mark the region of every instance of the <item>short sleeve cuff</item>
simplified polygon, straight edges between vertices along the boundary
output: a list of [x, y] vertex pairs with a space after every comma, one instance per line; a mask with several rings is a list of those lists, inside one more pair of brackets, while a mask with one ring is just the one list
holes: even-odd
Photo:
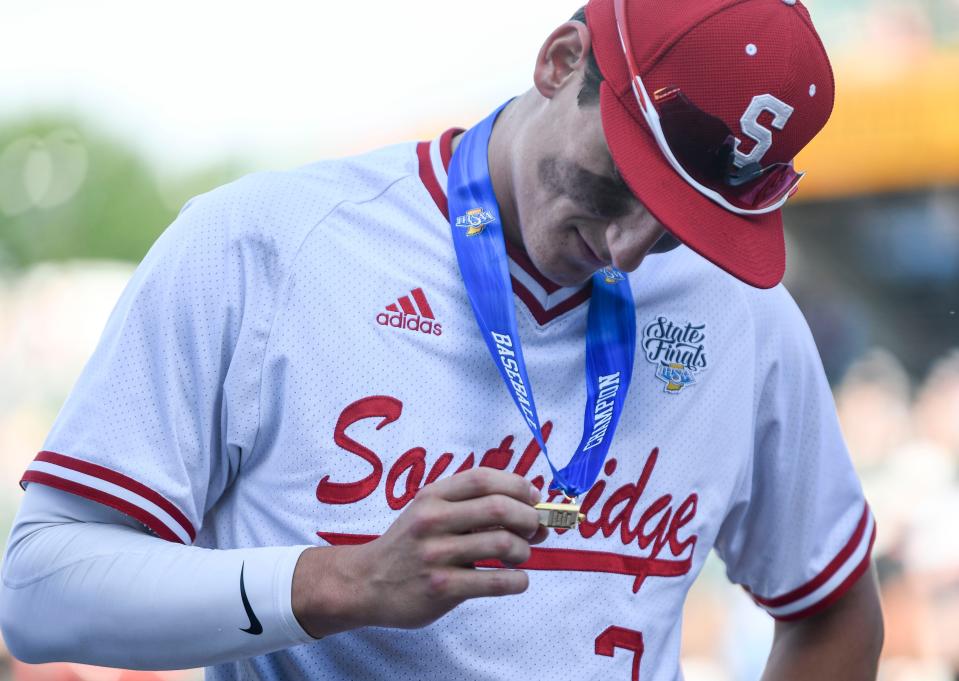
[[192, 523], [177, 506], [155, 490], [142, 483], [112, 469], [69, 456], [49, 451], [41, 451], [27, 469], [20, 481], [20, 485], [25, 488], [28, 483], [39, 483], [95, 501], [115, 509], [139, 521], [157, 536], [169, 541], [190, 545], [195, 540], [196, 532]]
[[796, 620], [817, 614], [835, 602], [854, 585], [867, 570], [871, 560], [871, 554], [876, 535], [876, 523], [867, 503], [861, 517], [850, 539], [829, 564], [815, 577], [801, 586], [783, 595], [774, 597], [762, 597], [750, 592], [752, 599], [776, 619], [782, 621]]

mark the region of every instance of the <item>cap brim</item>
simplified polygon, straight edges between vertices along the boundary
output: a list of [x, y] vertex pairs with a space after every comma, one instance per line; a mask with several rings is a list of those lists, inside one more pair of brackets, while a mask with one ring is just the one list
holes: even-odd
[[[759, 288], [771, 288], [781, 282], [785, 269], [785, 249], [781, 210], [757, 216], [742, 216], [725, 209], [689, 185], [670, 165], [646, 127], [645, 121], [640, 122], [616, 95], [607, 82], [602, 82], [600, 90], [600, 106], [605, 136], [615, 165], [629, 188], [657, 220], [684, 244], [727, 272], [746, 283]], [[642, 117], [637, 104], [631, 102], [637, 117]]]

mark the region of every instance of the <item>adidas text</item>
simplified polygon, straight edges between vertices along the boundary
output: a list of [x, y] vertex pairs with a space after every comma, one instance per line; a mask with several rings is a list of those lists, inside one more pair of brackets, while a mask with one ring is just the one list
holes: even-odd
[[408, 315], [404, 313], [393, 313], [381, 312], [376, 316], [376, 320], [379, 325], [385, 326], [438, 336], [442, 335], [442, 325], [430, 319], [425, 319], [418, 315]]

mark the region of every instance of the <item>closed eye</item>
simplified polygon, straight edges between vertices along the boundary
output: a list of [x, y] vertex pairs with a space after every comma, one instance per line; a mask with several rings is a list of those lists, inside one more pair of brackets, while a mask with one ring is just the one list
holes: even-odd
[[605, 220], [614, 219], [626, 215], [634, 209], [636, 202], [635, 198], [614, 168], [611, 176], [595, 173], [574, 162], [551, 157], [541, 160], [539, 168], [541, 182], [551, 191], [566, 196], [585, 212], [594, 217]]
[[628, 214], [634, 208], [635, 198], [619, 177], [611, 177], [600, 175], [576, 165], [573, 175], [570, 192], [572, 200], [587, 210], [593, 215], [599, 218], [609, 219], [621, 217]]

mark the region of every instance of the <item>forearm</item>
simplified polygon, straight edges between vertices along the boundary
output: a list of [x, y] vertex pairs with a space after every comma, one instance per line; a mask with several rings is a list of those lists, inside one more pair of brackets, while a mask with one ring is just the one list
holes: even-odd
[[[0, 599], [0, 621], [7, 644], [14, 656], [29, 662], [68, 660], [128, 668], [163, 669], [203, 666], [269, 652], [322, 637], [366, 626], [418, 628], [429, 624], [470, 598], [511, 596], [526, 590], [529, 578], [521, 569], [474, 570], [472, 564], [488, 560], [516, 566], [528, 560], [532, 545], [548, 537], [534, 506], [541, 492], [519, 475], [480, 467], [427, 485], [381, 537], [359, 547], [307, 547], [207, 550], [168, 543], [145, 534], [123, 516], [97, 504], [35, 484], [28, 489], [6, 555]], [[48, 511], [59, 504], [68, 509], [59, 516]]]
[[818, 615], [796, 622], [777, 622], [773, 646], [762, 681], [808, 681], [812, 679], [841, 679], [845, 681], [875, 681], [877, 673], [878, 662], [883, 640], [882, 616], [873, 571], [869, 570], [843, 598]]
[[[293, 617], [290, 599], [293, 570], [303, 547], [211, 550], [169, 543], [128, 526], [104, 522], [35, 522], [15, 528], [4, 564], [0, 620], [7, 645], [14, 655], [27, 662], [66, 660], [99, 665], [144, 669], [163, 669], [195, 667], [260, 654], [310, 640]], [[41, 489], [29, 489], [23, 510], [28, 514], [32, 511], [27, 501]], [[241, 592], [241, 569], [243, 574], [243, 591], [256, 620], [249, 616]], [[44, 494], [64, 494], [45, 489]]]

